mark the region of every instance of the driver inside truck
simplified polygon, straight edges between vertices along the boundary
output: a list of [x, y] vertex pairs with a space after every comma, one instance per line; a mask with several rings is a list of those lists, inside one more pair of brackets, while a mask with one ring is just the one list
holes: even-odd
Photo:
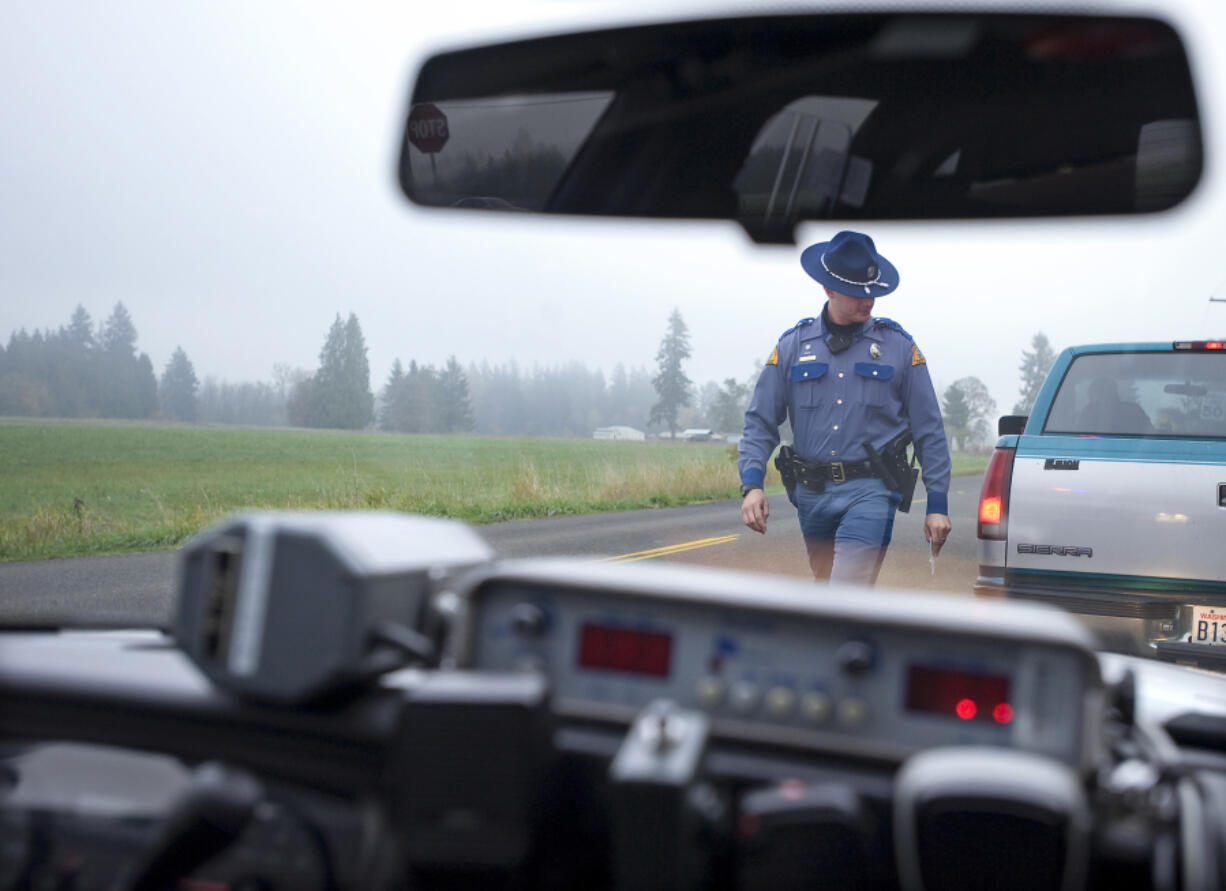
[[1149, 418], [1141, 407], [1135, 402], [1121, 400], [1116, 382], [1109, 378], [1096, 378], [1090, 382], [1087, 405], [1078, 416], [1078, 425], [1084, 432], [1121, 434], [1142, 434], [1152, 432], [1153, 428]]

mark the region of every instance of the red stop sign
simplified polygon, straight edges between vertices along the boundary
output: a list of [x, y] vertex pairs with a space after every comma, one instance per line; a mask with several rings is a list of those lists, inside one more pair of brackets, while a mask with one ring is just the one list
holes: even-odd
[[408, 120], [408, 137], [411, 144], [424, 153], [431, 154], [439, 152], [448, 140], [449, 134], [447, 118], [433, 103], [421, 103], [413, 107]]

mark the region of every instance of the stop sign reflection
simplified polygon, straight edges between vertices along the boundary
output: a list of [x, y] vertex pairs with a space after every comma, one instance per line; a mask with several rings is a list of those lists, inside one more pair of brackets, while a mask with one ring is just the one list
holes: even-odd
[[421, 103], [413, 108], [408, 119], [408, 141], [421, 152], [431, 154], [438, 153], [449, 139], [449, 131], [446, 117], [433, 103]]

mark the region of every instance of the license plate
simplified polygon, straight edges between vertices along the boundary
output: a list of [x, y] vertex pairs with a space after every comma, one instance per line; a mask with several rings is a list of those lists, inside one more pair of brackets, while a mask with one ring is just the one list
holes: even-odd
[[1190, 642], [1201, 644], [1226, 646], [1226, 607], [1209, 607], [1193, 606], [1192, 611], [1192, 619], [1190, 635]]

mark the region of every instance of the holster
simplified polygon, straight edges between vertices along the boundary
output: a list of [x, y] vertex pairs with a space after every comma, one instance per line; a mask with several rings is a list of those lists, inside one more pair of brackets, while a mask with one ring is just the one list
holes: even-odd
[[908, 445], [913, 441], [910, 431], [904, 431], [884, 446], [881, 452], [877, 452], [869, 442], [863, 443], [871, 465], [889, 489], [898, 493], [901, 499], [897, 509], [900, 513], [909, 513], [920, 471], [914, 465], [914, 458], [908, 463], [906, 451]]
[[796, 507], [795, 489], [798, 483], [802, 468], [802, 462], [790, 444], [784, 444], [780, 448], [773, 463], [779, 472], [789, 500]]

